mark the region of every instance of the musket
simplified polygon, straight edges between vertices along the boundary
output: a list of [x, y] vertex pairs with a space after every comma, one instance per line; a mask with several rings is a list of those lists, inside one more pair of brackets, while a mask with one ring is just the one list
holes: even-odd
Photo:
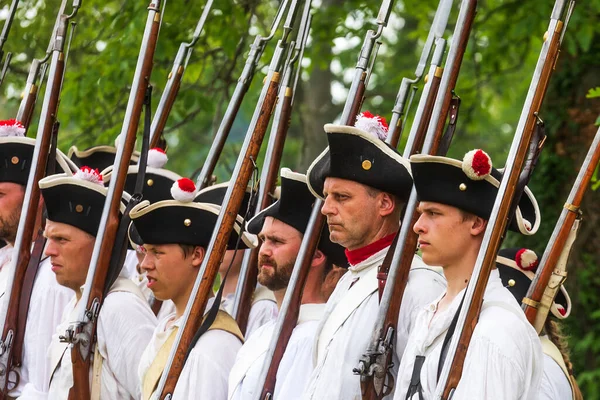
[[200, 190], [208, 186], [217, 162], [222, 151], [236, 116], [238, 112], [244, 97], [254, 77], [257, 65], [269, 41], [274, 37], [288, 4], [290, 0], [283, 0], [280, 5], [272, 25], [269, 35], [265, 37], [257, 34], [252, 45], [243, 70], [237, 83], [222, 120], [218, 128], [203, 166], [197, 179], [197, 186]]
[[[290, 122], [294, 96], [301, 70], [301, 63], [311, 23], [311, 16], [310, 11], [311, 1], [306, 1], [296, 41], [291, 43], [293, 50], [289, 52], [285, 65], [284, 71], [266, 151], [261, 175], [255, 214], [269, 206], [272, 202], [285, 141]], [[252, 299], [256, 288], [258, 271], [258, 247], [245, 252], [235, 293], [232, 313], [241, 331], [245, 334], [252, 303]], [[298, 68], [294, 69], [294, 64], [298, 64]]]
[[534, 278], [525, 297], [522, 302], [522, 306], [527, 318], [539, 334], [542, 329], [547, 318], [550, 307], [558, 290], [566, 278], [566, 272], [558, 269], [563, 252], [569, 239], [575, 223], [581, 216], [580, 205], [600, 158], [600, 129], [598, 129], [578, 174], [542, 257]]
[[162, 9], [166, 1], [152, 0], [148, 7], [148, 14], [143, 37], [120, 135], [121, 139], [118, 144], [112, 176], [109, 185], [100, 223], [82, 296], [76, 307], [77, 319], [68, 328], [61, 340], [70, 343], [73, 377], [73, 385], [69, 392], [69, 400], [85, 400], [90, 398], [89, 373], [91, 351], [100, 310], [104, 296], [104, 288], [120, 219], [119, 214], [129, 161], [134, 149], [136, 134], [152, 69], [152, 64], [161, 22]]
[[5, 21], [3, 29], [0, 35], [0, 62], [1, 66], [0, 79], [0, 86], [1, 86], [5, 77], [12, 57], [12, 53], [10, 52], [6, 54], [6, 58], [4, 60], [4, 52], [3, 48], [8, 38], [8, 35], [14, 19], [19, 0], [12, 0], [9, 10], [7, 18]]
[[[437, 39], [442, 37], [446, 28], [452, 6], [452, 0], [441, 0], [438, 5], [433, 22], [424, 45], [417, 67], [414, 73], [415, 77], [411, 79], [406, 77], [403, 78], [392, 111], [392, 116], [390, 120], [388, 136], [385, 141], [394, 147], [398, 146], [404, 127], [404, 118], [407, 109], [409, 109], [415, 94], [418, 89], [417, 84], [423, 76], [427, 63]], [[435, 77], [435, 73], [429, 76]]]
[[64, 51], [67, 27], [68, 21], [74, 17], [80, 8], [80, 0], [73, 0], [73, 12], [69, 16], [61, 13], [50, 53], [50, 68], [34, 150], [32, 158], [33, 161], [28, 179], [14, 248], [16, 256], [11, 262], [6, 289], [4, 296], [8, 301], [2, 302], [1, 319], [2, 342], [0, 346], [2, 350], [0, 357], [0, 368], [4, 373], [0, 374], [0, 398], [5, 398], [9, 390], [8, 383], [9, 372], [16, 372], [13, 368], [21, 366], [12, 363], [15, 358], [20, 359], [21, 355], [15, 357], [13, 350], [14, 339], [17, 335], [17, 326], [20, 318], [26, 318], [26, 315], [18, 315], [20, 309], [19, 305], [23, 288], [24, 279], [31, 256], [31, 246], [35, 228], [35, 222], [40, 211], [38, 207], [40, 196], [38, 181], [44, 177], [52, 139], [52, 135], [57, 116], [61, 85], [64, 72]]
[[[325, 216], [320, 212], [324, 202], [320, 199], [316, 199], [303, 238], [281, 308], [278, 317], [257, 385], [261, 390], [257, 394], [256, 399], [271, 399], [273, 395], [277, 370], [292, 333], [297, 323], [300, 308], [301, 296], [308, 274], [309, 266], [319, 241], [325, 222]], [[377, 40], [381, 37], [383, 30], [387, 25], [393, 6], [393, 0], [382, 0], [376, 23], [378, 27], [376, 31], [368, 30], [359, 54], [353, 78], [341, 117], [342, 122], [346, 125], [353, 125], [359, 108], [357, 104], [362, 103], [364, 92], [361, 88], [367, 76], [367, 70], [370, 66]]]
[[[372, 338], [354, 373], [361, 376], [362, 400], [381, 399], [393, 389], [394, 382], [390, 372], [396, 337], [399, 314], [415, 251], [418, 237], [412, 229], [418, 217], [416, 210], [418, 201], [414, 187], [410, 194], [396, 243], [392, 246], [378, 272], [381, 300]], [[406, 159], [419, 152], [426, 154], [436, 154], [442, 137], [441, 132], [426, 128], [434, 108], [442, 102], [442, 98], [432, 94], [436, 86], [440, 87], [442, 81], [448, 81], [450, 74], [458, 69], [454, 66], [442, 70], [440, 66], [446, 42], [440, 37], [435, 37], [435, 49], [428, 76], [435, 78], [426, 83], [403, 154]], [[466, 42], [462, 42], [462, 38], [468, 38], [472, 20], [475, 13], [476, 0], [462, 0], [459, 13], [446, 63], [459, 63], [466, 48]], [[445, 10], [446, 19], [450, 10]], [[435, 105], [431, 104], [433, 97]]]
[[455, 331], [449, 343], [446, 359], [439, 378], [435, 399], [447, 399], [451, 398], [461, 378], [464, 362], [473, 331], [476, 325], [482, 305], [485, 288], [508, 222], [513, 201], [513, 196], [527, 155], [538, 118], [538, 114], [553, 70], [557, 60], [562, 39], [575, 2], [571, 0], [565, 16], [566, 0], [557, 0], [554, 5], [548, 29], [534, 72], [507, 160], [506, 167], [498, 192], [472, 275], [467, 286], [463, 303], [458, 318]]
[[289, 38], [298, 9], [298, 0], [292, 0], [283, 28], [282, 38], [278, 42], [262, 90], [231, 178], [232, 185], [228, 187], [210, 242], [206, 250], [207, 257], [204, 258], [182, 319], [182, 324], [177, 334], [168, 360], [157, 388], [156, 393], [160, 394], [160, 399], [171, 399], [180, 374], [185, 364], [187, 352], [195, 345], [193, 340], [201, 325], [207, 302], [212, 293], [212, 286], [216, 277], [223, 256], [249, 181], [254, 170], [255, 161], [266, 132], [277, 97], [284, 56], [289, 46]]
[[200, 18], [190, 41], [181, 43], [171, 70], [168, 76], [168, 80], [165, 88], [162, 94], [151, 125], [150, 148], [157, 147], [180, 88], [181, 82], [191, 56], [193, 49], [199, 38], [210, 11], [213, 4], [213, 0], [207, 0]]
[[57, 16], [45, 57], [41, 59], [34, 59], [32, 62], [23, 94], [23, 98], [20, 104], [17, 114], [16, 119], [22, 123], [26, 130], [29, 128], [34, 111], [39, 89], [38, 82], [38, 77], [42, 81], [46, 71], [47, 62], [49, 61], [52, 52], [57, 31], [59, 28], [60, 20], [60, 16], [64, 14], [67, 2], [67, 0], [62, 0]]

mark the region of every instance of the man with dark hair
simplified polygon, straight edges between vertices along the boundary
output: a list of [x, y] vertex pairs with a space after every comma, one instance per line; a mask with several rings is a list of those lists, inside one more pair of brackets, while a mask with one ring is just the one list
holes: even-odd
[[[49, 351], [52, 373], [48, 398], [52, 400], [66, 400], [73, 385], [73, 369], [69, 344], [59, 340], [77, 317], [78, 304], [81, 300], [108, 190], [102, 185], [102, 176], [96, 171], [83, 167], [74, 176], [54, 175], [40, 180], [39, 185], [49, 215], [44, 233], [48, 241], [45, 252], [50, 258], [53, 271], [59, 284], [74, 290], [75, 296], [65, 308], [62, 322], [56, 330]], [[150, 339], [157, 321], [142, 293], [132, 281], [123, 276], [119, 276], [105, 297], [98, 316], [97, 337], [91, 370], [100, 372], [90, 381], [92, 395], [104, 399], [139, 399], [139, 382], [135, 373], [144, 348]], [[122, 203], [120, 213], [126, 209]]]
[[[74, 294], [71, 290], [58, 284], [51, 270], [50, 258], [42, 257], [32, 288], [23, 341], [23, 351], [21, 355], [21, 367], [16, 369], [21, 377], [16, 387], [9, 386], [9, 396], [24, 399], [35, 399], [47, 395], [50, 373], [50, 364], [45, 355], [53, 333], [60, 321], [64, 307]], [[14, 247], [27, 183], [33, 159], [35, 139], [24, 137], [25, 129], [17, 120], [0, 121], [0, 239], [7, 244], [0, 249], [0, 294], [4, 294], [14, 254]], [[68, 173], [70, 169], [63, 154], [57, 150], [56, 161], [56, 170]], [[41, 231], [42, 218], [41, 212], [36, 221], [33, 240], [37, 240], [37, 232]], [[42, 209], [44, 201], [40, 200], [37, 208]], [[8, 301], [7, 295], [3, 300]]]
[[[446, 337], [453, 333], [452, 322], [460, 308], [468, 282], [471, 278], [499, 187], [489, 156], [481, 150], [473, 150], [461, 161], [444, 157], [417, 155], [411, 157], [411, 166], [418, 198], [420, 216], [413, 229], [420, 236], [418, 241], [424, 262], [442, 266], [447, 282], [447, 289], [418, 314], [401, 362], [394, 400], [413, 400], [434, 399], [436, 394], [438, 371], [444, 360], [442, 347]], [[453, 399], [485, 399], [524, 400], [537, 398], [543, 364], [541, 348], [537, 334], [510, 293], [502, 283], [495, 268], [490, 274], [477, 324], [474, 329], [465, 360], [460, 381], [453, 395]], [[511, 225], [513, 229], [533, 234], [539, 225], [539, 214], [535, 212], [530, 216], [528, 210], [538, 210], [534, 199], [526, 189]], [[533, 224], [526, 222], [526, 218], [536, 218]]]
[[[248, 230], [252, 233], [257, 233], [262, 242], [259, 254], [259, 283], [274, 292], [278, 307], [282, 304], [312, 209], [314, 198], [308, 189], [305, 175], [283, 168], [281, 172], [281, 192], [280, 199], [254, 217], [248, 224]], [[342, 268], [347, 266], [343, 248], [330, 241], [325, 227], [318, 247], [313, 256], [302, 296], [299, 317], [286, 348], [278, 370], [274, 395], [274, 399], [291, 400], [300, 396], [313, 369], [313, 350], [314, 338], [318, 322], [323, 313], [325, 304], [330, 293], [327, 284], [340, 275], [333, 270], [335, 264]], [[270, 321], [255, 331], [240, 350], [230, 375], [229, 386], [229, 399], [244, 400], [253, 399], [263, 388], [256, 386], [277, 321]]]
[[[412, 179], [408, 162], [382, 140], [387, 133], [387, 126], [382, 118], [365, 113], [358, 118], [355, 127], [325, 124], [329, 146], [310, 166], [307, 174], [309, 187], [314, 195], [325, 200], [321, 212], [326, 216], [331, 240], [345, 247], [350, 265], [349, 270], [340, 280], [329, 300], [318, 332], [315, 358], [316, 365], [303, 399], [355, 399], [361, 397], [360, 377], [353, 372], [371, 341], [379, 305], [379, 290], [378, 271], [399, 228], [401, 214], [412, 188]], [[444, 278], [425, 265], [419, 257], [415, 256], [402, 302], [393, 357], [392, 375], [396, 375], [398, 360], [403, 351], [417, 311], [436, 297], [445, 287]]]
[[[220, 206], [192, 201], [197, 193], [194, 183], [185, 177], [174, 183], [171, 192], [173, 199], [161, 201], [151, 204], [145, 200], [132, 209], [130, 216], [147, 252], [140, 267], [147, 273], [148, 285], [158, 300], [173, 300], [175, 311], [160, 320], [139, 364], [138, 374], [141, 384], [142, 399], [146, 400], [152, 397], [170, 354], [176, 335], [183, 321], [183, 317], [201, 266], [220, 211]], [[227, 378], [236, 355], [243, 342], [243, 336], [233, 318], [223, 311], [217, 310], [216, 318], [194, 345], [182, 370], [173, 394], [174, 399], [227, 399]], [[234, 249], [239, 239], [248, 247], [256, 246], [256, 238], [241, 231], [239, 215], [228, 242], [228, 249]], [[207, 303], [207, 311], [214, 306], [214, 296]]]

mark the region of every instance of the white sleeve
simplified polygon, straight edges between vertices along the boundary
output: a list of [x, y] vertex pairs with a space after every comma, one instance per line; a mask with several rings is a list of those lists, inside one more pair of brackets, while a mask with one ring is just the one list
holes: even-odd
[[[98, 344], [100, 353], [104, 359], [104, 365], [108, 367], [115, 378], [125, 389], [132, 398], [141, 398], [141, 384], [137, 373], [140, 360], [145, 349], [152, 337], [157, 321], [148, 304], [133, 293], [125, 292], [113, 292], [106, 297], [99, 316], [98, 331]], [[106, 383], [103, 378], [103, 390]]]
[[230, 371], [235, 361], [236, 355], [242, 344], [238, 338], [227, 332], [220, 330], [209, 330], [199, 339], [187, 360], [179, 378], [173, 394], [173, 400], [194, 400], [198, 399], [227, 400], [228, 380]]
[[571, 386], [567, 377], [558, 364], [549, 356], [545, 354], [544, 357], [544, 368], [538, 400], [555, 400], [572, 399], [573, 397]]

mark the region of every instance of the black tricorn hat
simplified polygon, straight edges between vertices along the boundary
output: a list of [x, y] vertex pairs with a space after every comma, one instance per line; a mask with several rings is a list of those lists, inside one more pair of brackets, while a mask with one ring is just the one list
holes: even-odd
[[[250, 233], [257, 234], [261, 231], [265, 218], [270, 216], [294, 228], [304, 235], [311, 213], [315, 198], [309, 190], [306, 181], [306, 176], [302, 174], [293, 172], [287, 168], [281, 168], [281, 183], [280, 198], [274, 203], [260, 212], [248, 222], [248, 230]], [[329, 233], [327, 224], [325, 224], [321, 233], [321, 237], [318, 247], [334, 264], [340, 267], [347, 267], [348, 263], [344, 248], [338, 244], [331, 242], [329, 238]]]
[[[98, 172], [84, 167], [73, 176], [62, 174], [53, 175], [40, 180], [39, 184], [48, 215], [49, 220], [70, 225], [82, 230], [95, 237], [97, 235], [106, 198], [107, 190], [102, 184], [101, 177]], [[123, 196], [125, 201], [129, 201], [129, 195], [125, 192]], [[125, 212], [125, 205], [121, 203], [121, 213]]]
[[[196, 194], [194, 183], [187, 178], [183, 178], [173, 184], [172, 193], [176, 200], [165, 200], [152, 204], [147, 201], [143, 201], [131, 210], [130, 216], [141, 241], [147, 244], [182, 244], [206, 247], [210, 242], [218, 217], [221, 207], [217, 205], [206, 203], [198, 203], [192, 201]], [[256, 237], [245, 232], [241, 233], [241, 217], [238, 217], [228, 243], [228, 249], [235, 249], [238, 242], [238, 238], [241, 234], [238, 248], [249, 247], [255, 247], [257, 243]], [[186, 192], [182, 197], [181, 192]]]
[[[17, 136], [0, 137], [0, 182], [9, 182], [23, 185], [27, 184], [30, 171], [33, 160], [33, 156], [36, 140], [32, 138]], [[56, 171], [70, 174], [71, 169], [66, 161], [65, 155], [57, 149], [56, 161], [57, 159]]]
[[[499, 272], [502, 282], [513, 295], [520, 304], [526, 295], [535, 274], [538, 264], [539, 258], [537, 253], [532, 250], [523, 248], [509, 248], [500, 250], [496, 258], [496, 266]], [[565, 288], [561, 284], [560, 289], [557, 293], [550, 310], [555, 317], [559, 319], [564, 319], [568, 317], [571, 311], [571, 300]]]
[[[144, 183], [142, 191], [143, 196], [143, 200], [147, 200], [151, 203], [155, 203], [162, 200], [172, 199], [170, 191], [174, 183], [182, 177], [177, 174], [164, 168], [158, 168], [146, 167]], [[128, 168], [125, 184], [125, 191], [131, 194], [135, 193], [135, 186], [139, 170], [139, 165], [133, 165]], [[106, 186], [112, 177], [112, 165], [102, 172]]]
[[[78, 150], [76, 146], [71, 147], [68, 152], [68, 158], [78, 167], [87, 166], [102, 171], [114, 164], [117, 150], [116, 147], [105, 145], [101, 145], [99, 146], [95, 146], [82, 151]], [[137, 163], [139, 159], [140, 153], [135, 150], [131, 157], [130, 164], [132, 165]]]
[[[195, 202], [215, 204], [221, 206], [228, 188], [231, 184], [229, 181], [207, 187], [199, 191], [194, 200]], [[247, 220], [253, 217], [255, 210], [255, 204], [249, 208], [249, 205], [253, 192], [256, 196], [256, 191], [249, 185], [246, 189], [242, 203], [238, 212], [239, 215], [246, 218]]]
[[[477, 149], [469, 152], [462, 161], [445, 157], [424, 155], [413, 155], [410, 159], [414, 182], [419, 201], [427, 201], [450, 205], [485, 219], [489, 219], [497, 195], [500, 182], [494, 176], [502, 177], [501, 173], [492, 168], [491, 160], [487, 154], [481, 150]], [[539, 227], [541, 219], [537, 202], [531, 191], [527, 187], [508, 229], [527, 235], [532, 235], [536, 233]]]
[[404, 201], [409, 197], [412, 186], [412, 180], [409, 162], [398, 153], [395, 149], [373, 134], [356, 127], [328, 124], [324, 126], [329, 144], [328, 148], [315, 159], [307, 171], [308, 185], [313, 194], [322, 199], [324, 183], [327, 177], [334, 177], [354, 181], [397, 196]]

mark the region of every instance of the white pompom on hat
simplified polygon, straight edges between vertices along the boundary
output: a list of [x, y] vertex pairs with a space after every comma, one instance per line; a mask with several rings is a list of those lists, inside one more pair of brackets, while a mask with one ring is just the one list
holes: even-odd
[[0, 137], [24, 137], [25, 133], [25, 127], [21, 122], [14, 119], [10, 119], [8, 120], [4, 120], [0, 121]]
[[462, 169], [469, 179], [474, 180], [483, 180], [492, 172], [492, 162], [490, 156], [484, 151], [480, 149], [474, 149], [465, 154], [462, 164]]
[[175, 182], [171, 188], [171, 194], [175, 200], [186, 203], [189, 203], [193, 201], [197, 193], [196, 186], [192, 180], [188, 178], [181, 178]]
[[150, 167], [159, 169], [164, 167], [164, 166], [168, 160], [168, 156], [164, 150], [160, 148], [153, 148], [148, 151], [147, 166]]
[[364, 112], [358, 115], [354, 126], [357, 128], [369, 133], [381, 140], [386, 140], [388, 133], [388, 126], [386, 120], [382, 117], [378, 115], [374, 115], [368, 111], [364, 111]]
[[87, 166], [83, 166], [72, 176], [75, 178], [93, 183], [100, 185], [103, 185], [103, 178], [98, 169], [93, 169]]
[[524, 248], [519, 250], [516, 254], [515, 259], [517, 266], [523, 270], [528, 271], [533, 271], [537, 268], [539, 260], [535, 252], [529, 249]]

